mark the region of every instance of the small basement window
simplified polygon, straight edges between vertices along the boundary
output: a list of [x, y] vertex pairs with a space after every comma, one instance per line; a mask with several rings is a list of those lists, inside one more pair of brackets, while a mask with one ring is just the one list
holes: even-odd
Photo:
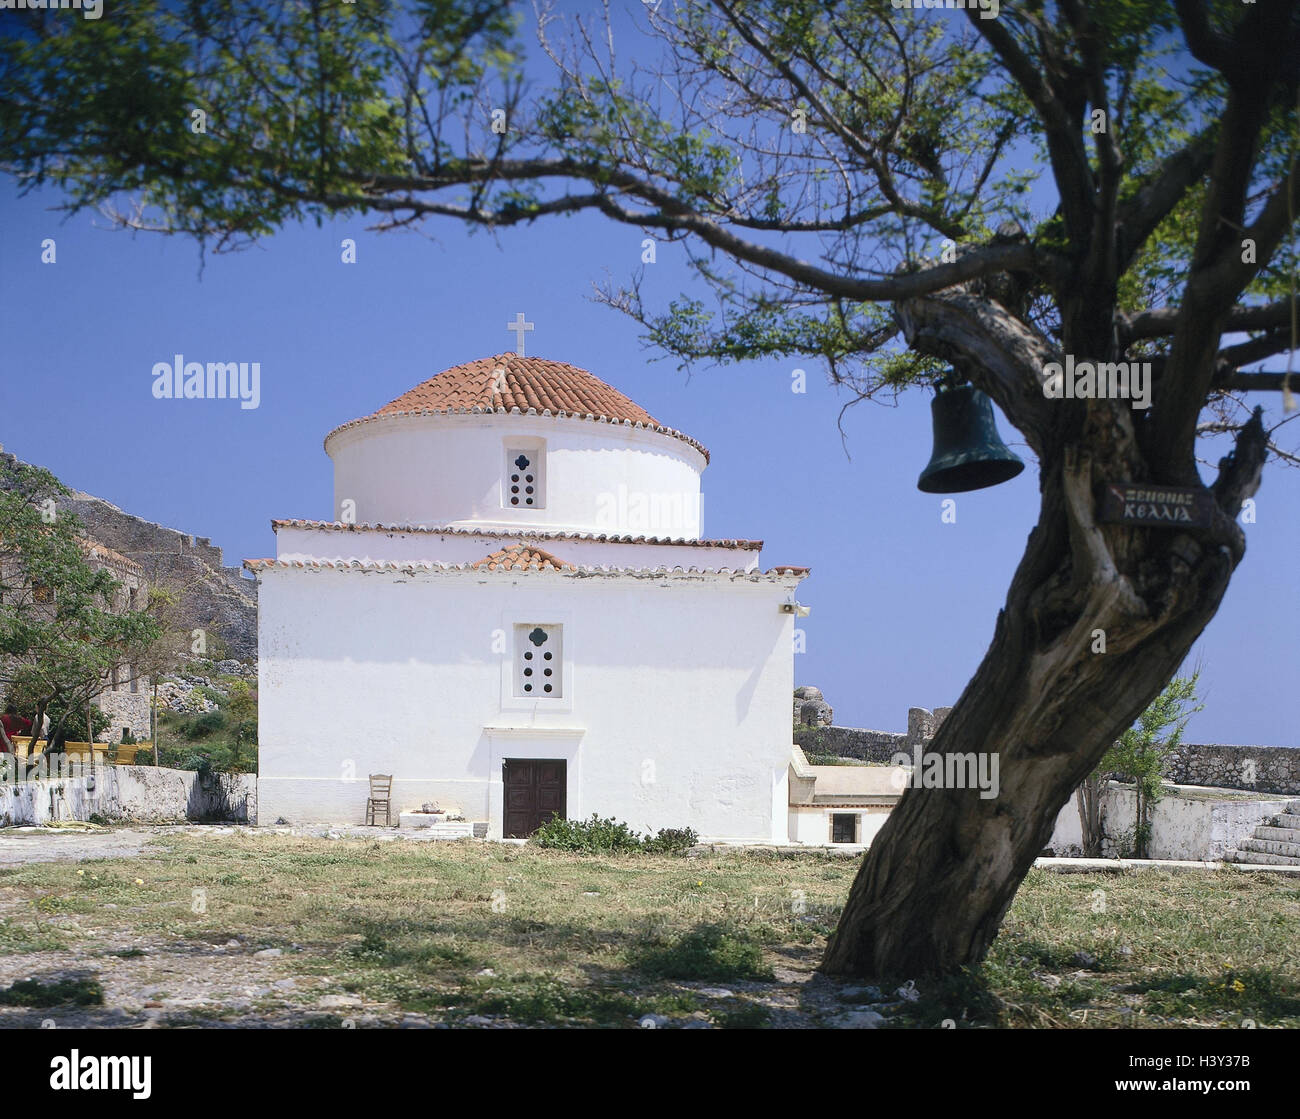
[[515, 696], [523, 698], [560, 698], [562, 694], [562, 627], [558, 625], [523, 624], [515, 626]]
[[858, 824], [859, 818], [858, 814], [836, 813], [832, 815], [832, 843], [840, 843], [853, 844], [858, 842]]
[[543, 508], [545, 504], [544, 473], [545, 447], [522, 447], [506, 448], [506, 466], [503, 485], [503, 506], [516, 509]]

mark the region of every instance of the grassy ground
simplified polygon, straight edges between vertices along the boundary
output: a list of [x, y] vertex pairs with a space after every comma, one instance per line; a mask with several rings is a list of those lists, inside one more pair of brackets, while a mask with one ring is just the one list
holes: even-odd
[[[658, 1025], [775, 1026], [849, 1025], [870, 1005], [886, 1016], [886, 1026], [1241, 1026], [1300, 1026], [1300, 881], [1235, 873], [1063, 875], [1034, 871], [1023, 886], [983, 970], [939, 986], [921, 981], [919, 1001], [900, 1001], [890, 993], [905, 976], [890, 980], [883, 995], [826, 980], [813, 972], [858, 862], [819, 854], [592, 857], [484, 843], [388, 843], [229, 833], [166, 836], [135, 859], [32, 864], [0, 872], [0, 1007], [102, 1004], [130, 1017], [149, 1004], [194, 1020], [239, 1022], [292, 1013], [295, 1024], [340, 1025], [347, 1016], [381, 1024], [407, 1013], [447, 1022], [635, 1026], [649, 1015]], [[27, 979], [65, 985], [46, 999]]]
[[[159, 765], [191, 770], [209, 768], [219, 772], [256, 772], [257, 748], [252, 738], [255, 734], [256, 720], [238, 721], [224, 705], [216, 711], [202, 714], [164, 712], [159, 719], [160, 740]], [[151, 760], [151, 753], [145, 760]]]

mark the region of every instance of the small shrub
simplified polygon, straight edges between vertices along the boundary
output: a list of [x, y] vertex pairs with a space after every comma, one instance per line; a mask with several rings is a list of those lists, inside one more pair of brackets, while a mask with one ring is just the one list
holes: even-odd
[[0, 1005], [34, 1007], [51, 1007], [69, 1004], [83, 1006], [103, 1004], [103, 991], [98, 981], [93, 979], [73, 978], [58, 980], [52, 983], [42, 983], [34, 979], [19, 980], [8, 988], [0, 991]]
[[645, 945], [637, 955], [635, 962], [638, 969], [650, 975], [671, 979], [715, 981], [744, 980], [773, 980], [773, 973], [763, 960], [761, 946], [752, 935], [743, 930], [720, 925], [702, 925], [676, 939], [667, 942], [655, 940]]
[[532, 838], [540, 847], [593, 854], [604, 854], [640, 850], [642, 845], [642, 838], [626, 824], [611, 818], [604, 819], [593, 813], [589, 820], [575, 821], [554, 817], [535, 832]]
[[714, 1014], [717, 1025], [723, 1029], [758, 1029], [767, 1028], [770, 1023], [770, 1011], [762, 1005], [747, 1003], [737, 1008]]
[[364, 935], [360, 943], [349, 945], [346, 950], [349, 955], [360, 960], [378, 961], [384, 959], [389, 951], [389, 947], [384, 937], [372, 929]]
[[643, 837], [626, 824], [612, 818], [601, 818], [594, 813], [589, 820], [577, 821], [554, 817], [535, 832], [532, 838], [540, 847], [590, 854], [604, 854], [637, 851], [660, 854], [680, 852], [696, 845], [700, 838], [692, 828], [662, 829], [655, 835]]
[[644, 848], [647, 852], [669, 854], [686, 850], [698, 844], [699, 836], [694, 829], [688, 827], [677, 829], [662, 829], [652, 837], [647, 837], [644, 842]]
[[225, 714], [220, 711], [212, 711], [198, 716], [183, 729], [182, 733], [190, 740], [207, 738], [225, 728]]

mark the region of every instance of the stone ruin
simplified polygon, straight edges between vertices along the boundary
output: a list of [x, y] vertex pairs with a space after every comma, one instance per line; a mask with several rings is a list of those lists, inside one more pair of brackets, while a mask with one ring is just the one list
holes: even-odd
[[821, 690], [812, 686], [802, 686], [794, 689], [794, 721], [797, 725], [814, 727], [831, 726], [833, 722], [833, 709], [825, 700]]

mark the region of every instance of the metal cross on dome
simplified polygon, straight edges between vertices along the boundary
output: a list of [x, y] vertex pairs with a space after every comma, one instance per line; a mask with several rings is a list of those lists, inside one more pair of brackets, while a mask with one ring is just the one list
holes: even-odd
[[525, 332], [532, 332], [535, 328], [535, 324], [531, 322], [526, 322], [524, 313], [518, 312], [514, 321], [507, 323], [507, 329], [516, 333], [516, 351], [518, 355], [523, 356], [525, 352], [524, 339]]

